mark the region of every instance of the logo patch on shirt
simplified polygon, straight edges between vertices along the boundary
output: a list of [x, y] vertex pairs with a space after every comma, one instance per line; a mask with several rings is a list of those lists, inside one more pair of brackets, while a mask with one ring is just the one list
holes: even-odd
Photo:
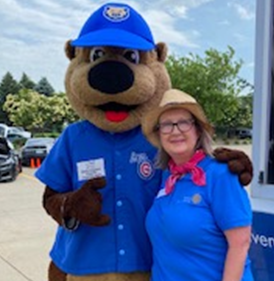
[[178, 203], [182, 203], [180, 202], [191, 204], [198, 205], [202, 203], [203, 199], [203, 197], [198, 193], [193, 194], [195, 195], [189, 196], [184, 196], [183, 200], [178, 200]]
[[191, 199], [191, 200], [193, 204], [199, 204], [202, 200], [202, 199], [201, 195], [197, 193], [198, 194], [194, 194]]
[[77, 170], [78, 180], [80, 181], [92, 179], [92, 178], [105, 177], [106, 173], [105, 170], [104, 159], [102, 158], [98, 158], [100, 159], [94, 159], [86, 161], [82, 161], [77, 163]]
[[121, 6], [106, 6], [103, 13], [104, 17], [109, 20], [113, 22], [120, 22], [125, 20], [129, 17], [130, 13], [129, 8]]
[[151, 162], [148, 160], [145, 161], [139, 164], [139, 173], [140, 177], [144, 179], [148, 179], [152, 177], [154, 173], [154, 169]]
[[155, 170], [153, 164], [146, 154], [144, 153], [140, 153], [132, 152], [131, 155], [129, 163], [136, 163], [137, 171], [137, 172], [141, 179], [148, 180], [152, 178], [155, 172]]

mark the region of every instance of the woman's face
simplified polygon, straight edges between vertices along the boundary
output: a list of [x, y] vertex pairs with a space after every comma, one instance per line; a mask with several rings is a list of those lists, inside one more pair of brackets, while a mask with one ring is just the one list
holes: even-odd
[[181, 164], [187, 162], [191, 158], [195, 151], [195, 147], [199, 137], [198, 131], [195, 125], [194, 117], [187, 110], [181, 109], [171, 109], [166, 111], [160, 116], [159, 123], [159, 135], [161, 144], [164, 149], [175, 162], [177, 164]]

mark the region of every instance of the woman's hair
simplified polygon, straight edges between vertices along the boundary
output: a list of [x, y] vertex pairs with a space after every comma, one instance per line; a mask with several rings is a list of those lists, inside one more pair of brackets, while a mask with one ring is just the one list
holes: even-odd
[[[195, 116], [193, 116], [195, 123], [194, 123], [197, 130], [200, 134], [200, 136], [196, 143], [195, 150], [201, 149], [206, 153], [204, 154], [208, 155], [212, 156], [213, 148], [212, 149], [213, 140], [210, 134], [205, 128], [199, 121], [195, 119]], [[160, 147], [156, 156], [155, 163], [157, 168], [166, 169], [168, 164], [169, 159], [170, 161], [170, 157], [168, 154], [163, 148], [161, 145], [161, 149]]]

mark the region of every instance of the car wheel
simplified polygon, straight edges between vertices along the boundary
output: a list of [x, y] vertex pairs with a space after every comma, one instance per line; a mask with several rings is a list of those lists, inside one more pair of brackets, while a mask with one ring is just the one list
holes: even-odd
[[18, 162], [18, 174], [21, 173], [22, 173], [23, 169], [23, 167], [21, 159], [19, 159]]
[[16, 180], [17, 174], [16, 167], [14, 166], [11, 172], [11, 177], [10, 181], [12, 182]]

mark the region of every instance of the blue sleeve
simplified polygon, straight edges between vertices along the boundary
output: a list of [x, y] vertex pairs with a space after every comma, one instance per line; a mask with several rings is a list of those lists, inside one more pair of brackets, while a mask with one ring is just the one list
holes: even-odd
[[36, 171], [35, 176], [42, 182], [46, 185], [55, 190], [59, 192], [65, 192], [73, 190], [72, 181], [73, 183], [72, 175], [72, 171], [73, 167], [71, 159], [70, 138], [67, 128], [60, 136], [38, 170]]
[[244, 187], [239, 183], [238, 176], [231, 173], [228, 169], [227, 165], [221, 164], [221, 169], [220, 173], [213, 170], [213, 175], [211, 195], [211, 204], [213, 215], [217, 224], [222, 231], [237, 227], [247, 226], [251, 225], [252, 221], [252, 214], [250, 202], [248, 195]]

